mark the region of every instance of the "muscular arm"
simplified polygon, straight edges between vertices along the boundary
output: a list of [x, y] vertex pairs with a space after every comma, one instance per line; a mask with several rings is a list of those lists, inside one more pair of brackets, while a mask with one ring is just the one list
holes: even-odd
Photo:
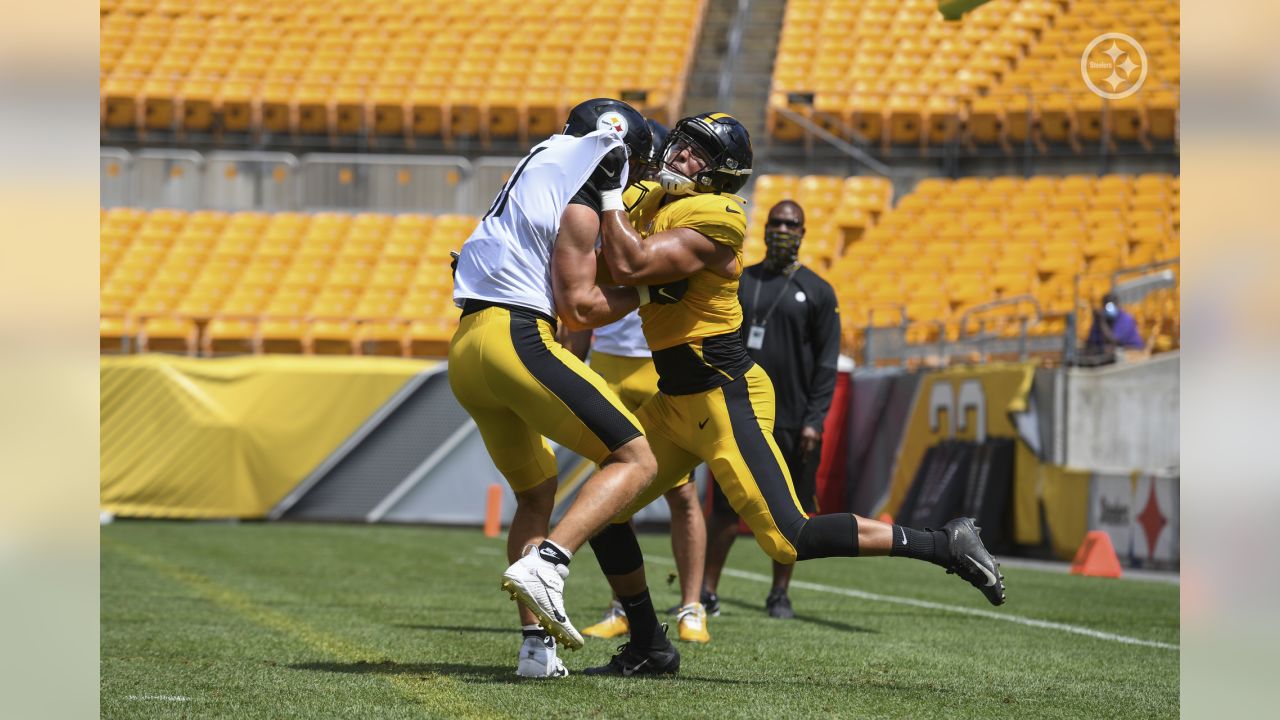
[[596, 283], [596, 264], [595, 241], [599, 228], [599, 217], [593, 209], [582, 205], [569, 204], [562, 215], [559, 233], [553, 246], [551, 269], [553, 295], [558, 313], [569, 330], [576, 331], [602, 326], [617, 320], [639, 306], [639, 296], [633, 288], [603, 287]]
[[610, 210], [602, 213], [600, 221], [603, 236], [602, 257], [609, 272], [616, 281], [625, 285], [652, 284], [665, 283], [685, 278], [705, 268], [726, 277], [732, 277], [736, 269], [736, 258], [732, 247], [716, 242], [691, 228], [674, 228], [643, 239], [631, 224], [625, 212]]

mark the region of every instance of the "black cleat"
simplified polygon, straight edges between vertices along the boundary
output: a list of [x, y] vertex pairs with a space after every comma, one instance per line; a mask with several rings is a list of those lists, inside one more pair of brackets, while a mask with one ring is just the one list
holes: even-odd
[[607, 665], [584, 669], [583, 674], [598, 676], [613, 676], [630, 677], [636, 675], [673, 675], [678, 672], [680, 664], [680, 654], [668, 640], [665, 648], [645, 649], [634, 647], [632, 642], [628, 642], [618, 647], [619, 653], [613, 656]]
[[955, 573], [980, 590], [992, 605], [1002, 605], [1005, 601], [1005, 587], [999, 565], [986, 549], [979, 536], [980, 530], [972, 518], [956, 518], [945, 524], [941, 530], [947, 533], [949, 544], [950, 564], [947, 568], [947, 574]]
[[700, 600], [708, 616], [716, 617], [720, 616], [721, 609], [717, 594], [706, 590], [702, 590]]
[[765, 608], [769, 617], [780, 619], [791, 619], [795, 617], [789, 598], [785, 590], [776, 588], [771, 591], [766, 600]]

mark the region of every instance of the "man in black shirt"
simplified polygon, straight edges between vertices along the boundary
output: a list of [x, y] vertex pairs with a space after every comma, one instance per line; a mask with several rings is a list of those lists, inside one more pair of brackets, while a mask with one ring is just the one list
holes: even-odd
[[[820, 461], [823, 425], [835, 388], [840, 339], [840, 325], [836, 295], [830, 284], [798, 262], [798, 251], [805, 232], [803, 209], [795, 201], [785, 200], [771, 208], [765, 228], [766, 257], [762, 263], [744, 269], [737, 294], [743, 309], [742, 337], [753, 360], [765, 370], [774, 384], [777, 414], [773, 435], [786, 463], [802, 508], [810, 515], [816, 513], [816, 471]], [[722, 492], [715, 486], [710, 520], [702, 602], [710, 613], [718, 614], [717, 584], [724, 564], [737, 533], [738, 519]], [[773, 586], [765, 605], [770, 617], [794, 618], [787, 592], [793, 566], [773, 562]]]

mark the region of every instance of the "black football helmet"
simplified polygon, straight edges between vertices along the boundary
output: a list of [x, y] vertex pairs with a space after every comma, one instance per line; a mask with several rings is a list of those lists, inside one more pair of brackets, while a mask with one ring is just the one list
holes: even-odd
[[609, 98], [597, 98], [581, 102], [571, 110], [562, 134], [581, 137], [597, 130], [611, 128], [621, 136], [628, 150], [630, 164], [629, 175], [633, 181], [638, 180], [655, 159], [656, 153], [653, 134], [644, 116], [627, 103]]
[[[748, 130], [738, 121], [726, 113], [705, 113], [681, 119], [669, 134], [661, 150], [658, 179], [666, 192], [679, 195], [697, 193], [735, 193], [745, 185], [752, 170], [753, 154]], [[704, 162], [704, 167], [690, 178], [674, 170], [669, 163], [683, 147], [691, 147]]]
[[653, 135], [653, 141], [654, 153], [653, 160], [645, 169], [645, 176], [641, 179], [657, 181], [658, 177], [660, 165], [658, 161], [658, 153], [664, 146], [670, 131], [667, 127], [651, 118], [646, 121]]

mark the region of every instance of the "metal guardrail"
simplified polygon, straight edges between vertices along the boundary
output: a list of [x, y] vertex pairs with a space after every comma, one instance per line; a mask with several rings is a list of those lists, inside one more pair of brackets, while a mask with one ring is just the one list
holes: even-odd
[[202, 204], [211, 209], [227, 211], [248, 210], [284, 211], [295, 210], [299, 204], [296, 179], [299, 171], [299, 160], [291, 153], [256, 151], [213, 151], [206, 158], [202, 196]]
[[379, 155], [328, 153], [310, 153], [299, 158], [290, 153], [257, 151], [213, 151], [206, 155], [193, 151], [149, 149], [131, 153], [121, 148], [100, 148], [100, 204], [109, 207], [284, 211], [289, 210], [333, 210], [430, 213], [483, 212], [519, 158], [481, 158], [475, 164], [460, 156]]
[[[983, 362], [994, 355], [1016, 356], [1021, 360], [1027, 360], [1032, 353], [1067, 357], [1075, 332], [1075, 313], [1045, 314], [1036, 299], [1028, 294], [994, 301], [971, 308], [962, 315], [959, 324], [959, 338], [952, 340], [947, 339], [947, 323], [943, 321], [909, 321], [902, 305], [882, 304], [873, 306], [868, 312], [868, 322], [864, 328], [862, 360], [863, 367], [874, 367], [881, 361], [897, 361], [901, 363], [924, 361], [947, 365], [956, 357], [969, 357], [976, 353]], [[986, 322], [980, 322], [976, 332], [969, 330], [971, 318], [999, 308], [1028, 304], [1033, 312], [1001, 319], [1017, 321], [1019, 331], [1011, 337], [1001, 332], [987, 332]], [[1050, 317], [1061, 317], [1066, 327], [1062, 333], [1035, 335], [1029, 331]], [[896, 324], [874, 323], [874, 312], [884, 309], [896, 310], [898, 314]], [[926, 342], [910, 342], [909, 335], [915, 328], [930, 328], [936, 338]], [[999, 330], [1008, 328], [1007, 322]]]
[[203, 183], [204, 156], [197, 152], [186, 150], [146, 149], [133, 154], [129, 169], [130, 183], [130, 199], [134, 206], [146, 209], [165, 208], [185, 208], [199, 206]]

